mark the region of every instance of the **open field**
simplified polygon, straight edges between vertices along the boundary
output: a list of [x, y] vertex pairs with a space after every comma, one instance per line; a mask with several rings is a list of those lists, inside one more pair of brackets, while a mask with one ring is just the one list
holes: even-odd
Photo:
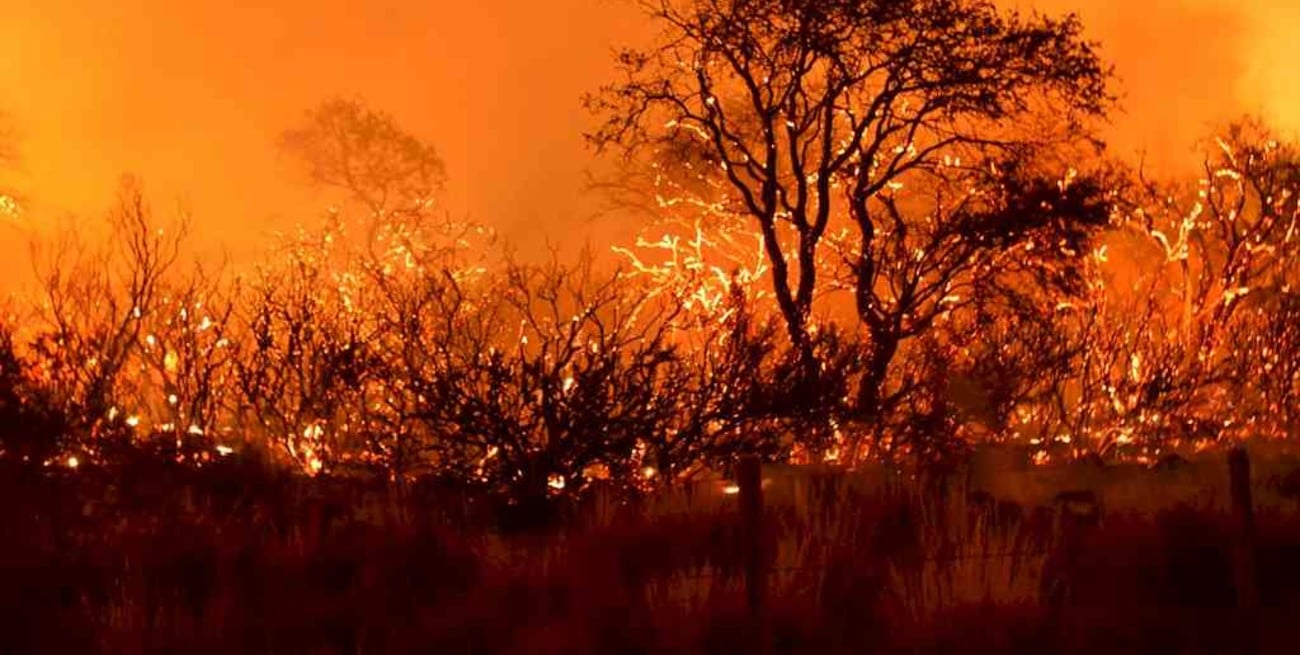
[[7, 475], [3, 522], [0, 630], [9, 653], [808, 653], [892, 652], [963, 653], [1240, 653], [1251, 633], [1260, 636], [1260, 652], [1289, 652], [1300, 631], [1292, 619], [1300, 610], [1300, 515], [1287, 487], [1288, 455], [1260, 452], [1255, 458], [1256, 541], [1260, 610], [1246, 617], [1239, 610], [1233, 575], [1233, 519], [1226, 500], [1227, 470], [1221, 452], [1155, 471], [1093, 470], [1080, 466], [993, 472], [976, 465], [942, 478], [905, 473], [812, 471], [770, 467], [764, 472], [763, 548], [768, 587], [755, 616], [745, 598], [745, 545], [734, 496], [718, 481], [626, 503], [594, 494], [544, 529], [510, 529], [510, 512], [483, 507], [483, 502], [417, 485], [404, 490], [365, 488], [341, 481], [260, 475], [239, 467], [183, 469], [101, 479], [88, 470], [55, 478]]

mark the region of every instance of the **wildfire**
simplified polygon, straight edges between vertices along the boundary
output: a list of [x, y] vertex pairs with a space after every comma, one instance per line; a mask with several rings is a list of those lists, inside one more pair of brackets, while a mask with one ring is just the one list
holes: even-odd
[[[649, 488], [670, 476], [646, 441], [691, 444], [774, 426], [792, 462], [855, 465], [867, 458], [908, 454], [922, 440], [908, 434], [912, 418], [945, 437], [1029, 443], [1035, 465], [1095, 451], [1134, 461], [1155, 457], [1157, 440], [1234, 437], [1277, 430], [1299, 379], [1285, 325], [1271, 325], [1273, 304], [1294, 296], [1288, 263], [1300, 211], [1289, 188], [1237, 203], [1250, 188], [1249, 158], [1232, 149], [1199, 186], [1116, 220], [1104, 243], [1026, 239], [966, 269], [938, 270], [945, 256], [970, 251], [971, 238], [942, 231], [949, 196], [914, 217], [894, 205], [925, 191], [921, 184], [883, 184], [878, 209], [899, 211], [866, 239], [834, 208], [815, 259], [803, 262], [792, 248], [804, 236], [789, 198], [759, 230], [728, 188], [707, 175], [688, 181], [656, 167], [655, 221], [628, 246], [611, 248], [624, 265], [606, 289], [565, 277], [546, 287], [536, 268], [485, 266], [473, 231], [445, 234], [385, 210], [349, 223], [340, 211], [322, 231], [303, 229], [260, 269], [255, 284], [150, 278], [151, 296], [129, 297], [131, 273], [82, 295], [87, 314], [54, 317], [33, 376], [73, 406], [81, 393], [106, 410], [108, 429], [121, 421], [139, 437], [211, 437], [258, 429], [279, 456], [306, 475], [332, 474], [346, 462], [461, 471], [476, 480], [500, 483], [535, 455], [573, 464], [545, 481], [555, 494], [626, 470], [624, 483]], [[786, 357], [800, 337], [811, 343], [817, 370], [839, 387], [805, 440], [780, 403], [790, 380]], [[1078, 257], [1032, 276], [1078, 275], [1077, 293], [1017, 288], [1031, 274], [1001, 279], [1000, 271], [1048, 251]], [[868, 362], [879, 342], [893, 347], [880, 379], [884, 427], [837, 421], [858, 414]], [[599, 440], [620, 432], [647, 438], [609, 437], [618, 465], [593, 464], [585, 446], [564, 443], [574, 435]], [[784, 268], [796, 287], [802, 274], [815, 281], [804, 307], [779, 294], [773, 270]], [[639, 361], [628, 352], [651, 340], [656, 319], [662, 321], [670, 348]], [[620, 398], [600, 398], [609, 387], [654, 414], [647, 427], [627, 418]], [[1060, 369], [1036, 371], [1035, 356], [1059, 347]], [[644, 367], [621, 386], [605, 382], [622, 367]], [[661, 378], [663, 360], [695, 377]], [[960, 203], [991, 192], [961, 183]], [[208, 441], [203, 455], [229, 456], [235, 449]], [[77, 469], [78, 457], [59, 455], [46, 464]], [[1023, 335], [1006, 314], [1032, 314]], [[624, 317], [632, 330], [610, 337], [605, 330]], [[899, 155], [917, 151], [911, 140], [888, 145]], [[1008, 300], [987, 291], [986, 285], [1025, 294]], [[1129, 262], [1153, 255], [1165, 261], [1145, 269]], [[43, 312], [67, 312], [74, 303], [50, 301]], [[673, 400], [674, 384], [701, 397]], [[439, 416], [438, 405], [458, 402], [464, 409]], [[1058, 188], [1082, 183], [1073, 167]], [[754, 397], [768, 415], [745, 415]], [[605, 306], [590, 300], [605, 293], [616, 299]], [[964, 166], [955, 153], [942, 168]]]
[[291, 437], [288, 441], [287, 446], [290, 455], [301, 465], [304, 472], [313, 476], [320, 474], [324, 468], [324, 462], [321, 458], [321, 453], [325, 431], [322, 425], [314, 423], [304, 428], [300, 439]]

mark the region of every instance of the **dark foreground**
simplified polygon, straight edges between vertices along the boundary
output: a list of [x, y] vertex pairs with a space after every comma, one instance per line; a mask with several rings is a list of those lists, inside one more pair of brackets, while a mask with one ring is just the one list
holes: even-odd
[[[1293, 653], [1300, 638], [1300, 517], [1285, 488], [1285, 476], [1264, 471], [1255, 475], [1259, 611], [1241, 612], [1234, 575], [1234, 528], [1218, 466], [1143, 473], [1110, 483], [1099, 473], [1083, 481], [1095, 491], [1033, 501], [977, 489], [972, 477], [955, 477], [947, 486], [907, 476], [813, 474], [792, 478], [769, 472], [763, 544], [768, 581], [757, 616], [746, 607], [744, 545], [733, 496], [716, 484], [632, 503], [590, 498], [547, 531], [501, 531], [519, 522], [483, 502], [422, 487], [399, 490], [259, 475], [232, 465], [195, 471], [164, 470], [109, 476], [82, 469], [74, 474], [4, 475], [0, 550], [0, 653], [484, 653], [1195, 653]], [[1061, 487], [1080, 481], [1062, 474]]]

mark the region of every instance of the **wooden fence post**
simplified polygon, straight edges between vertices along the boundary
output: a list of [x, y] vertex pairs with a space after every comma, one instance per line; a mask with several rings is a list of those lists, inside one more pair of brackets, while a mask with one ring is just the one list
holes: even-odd
[[1260, 602], [1255, 557], [1256, 546], [1249, 457], [1244, 447], [1235, 447], [1228, 454], [1233, 522], [1233, 559], [1238, 608], [1240, 612], [1240, 633], [1244, 653], [1257, 652], [1254, 647], [1258, 625], [1256, 619]]
[[757, 615], [761, 608], [766, 589], [766, 577], [763, 542], [763, 528], [762, 523], [763, 509], [761, 463], [756, 455], [745, 455], [740, 458], [737, 468], [737, 483], [739, 487], [739, 506], [744, 553], [745, 581], [748, 606], [752, 614]]

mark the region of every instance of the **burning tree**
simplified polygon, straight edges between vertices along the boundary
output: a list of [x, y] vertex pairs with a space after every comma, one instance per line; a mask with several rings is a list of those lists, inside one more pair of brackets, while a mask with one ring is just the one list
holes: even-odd
[[171, 226], [156, 226], [139, 182], [129, 179], [122, 185], [117, 206], [109, 215], [108, 247], [90, 248], [79, 235], [67, 230], [54, 241], [33, 241], [33, 257], [45, 300], [15, 344], [25, 366], [32, 394], [64, 420], [64, 447], [79, 450], [82, 460], [103, 463], [143, 447], [167, 453], [170, 460], [214, 457], [212, 440], [220, 427], [229, 428], [228, 399], [235, 387], [232, 372], [234, 349], [229, 318], [235, 304], [224, 279], [199, 266], [184, 271], [181, 254], [188, 217]]
[[362, 389], [380, 373], [373, 347], [377, 326], [363, 309], [363, 287], [345, 244], [336, 240], [334, 230], [303, 231], [280, 246], [278, 259], [260, 268], [239, 311], [240, 348], [235, 371], [247, 425], [278, 446], [301, 468], [313, 474], [339, 465], [344, 454], [361, 452], [370, 412]]
[[237, 394], [235, 368], [238, 345], [233, 317], [238, 289], [216, 271], [210, 272], [197, 264], [191, 272], [176, 275], [162, 287], [158, 309], [144, 323], [144, 335], [138, 347], [136, 377], [140, 379], [140, 388], [130, 410], [136, 419], [147, 421], [147, 429], [156, 437], [166, 437], [178, 450], [176, 457], [206, 459], [212, 457], [216, 439], [231, 428], [231, 405]]
[[[392, 117], [354, 100], [332, 99], [308, 112], [302, 124], [283, 133], [280, 146], [300, 161], [313, 183], [345, 193], [346, 202], [330, 211], [322, 230], [303, 230], [277, 253], [281, 258], [264, 269], [254, 288], [244, 369], [245, 394], [280, 407], [282, 418], [273, 429], [292, 455], [308, 448], [309, 457], [293, 456], [311, 471], [339, 464], [341, 457], [399, 480], [422, 467], [433, 437], [420, 431], [410, 412], [416, 399], [404, 369], [403, 354], [433, 337], [419, 321], [421, 308], [446, 275], [464, 281], [482, 275], [483, 246], [493, 240], [489, 229], [438, 214], [434, 202], [446, 174], [435, 148], [402, 129]], [[286, 389], [297, 393], [264, 396], [265, 392]]]
[[[58, 405], [74, 433], [84, 437], [96, 437], [102, 432], [120, 431], [127, 419], [141, 386], [141, 354], [148, 324], [165, 308], [165, 283], [178, 260], [186, 223], [172, 229], [155, 227], [139, 184], [127, 179], [121, 189], [117, 208], [109, 216], [111, 248], [89, 248], [77, 237], [67, 232], [54, 246], [37, 247], [33, 255], [44, 297], [30, 348], [35, 377]], [[84, 444], [96, 448], [95, 438]]]
[[626, 490], [649, 487], [689, 473], [692, 465], [736, 446], [736, 428], [746, 401], [747, 360], [740, 345], [715, 338], [714, 346], [731, 354], [710, 359], [711, 365], [701, 367], [684, 345], [677, 319], [681, 306], [649, 296], [642, 286], [617, 274], [601, 275], [586, 256], [576, 264], [526, 265], [508, 261], [498, 274], [467, 280], [445, 273], [423, 277], [418, 287], [406, 287], [389, 329], [394, 345], [389, 369], [390, 391], [405, 399], [402, 409], [420, 440], [422, 460], [438, 472], [536, 507], [552, 495], [580, 493], [597, 480]]
[[1006, 14], [981, 0], [931, 0], [796, 2], [765, 0], [665, 0], [646, 4], [648, 12], [663, 28], [662, 39], [650, 50], [627, 50], [618, 57], [621, 79], [587, 100], [605, 122], [589, 137], [598, 149], [619, 148], [635, 161], [654, 160], [655, 178], [673, 193], [701, 197], [699, 204], [747, 219], [762, 238], [770, 286], [797, 363], [799, 388], [814, 398], [822, 370], [816, 352], [814, 308], [842, 289], [870, 346], [860, 365], [853, 414], [880, 434], [890, 412], [910, 388], [895, 381], [894, 363], [901, 347], [973, 301], [976, 289], [1014, 263], [1017, 277], [1036, 265], [1035, 245], [1050, 261], [1079, 254], [1079, 225], [1096, 227], [1107, 220], [1102, 184], [1053, 164], [1087, 139], [1087, 124], [1107, 109], [1106, 72], [1073, 16], [1057, 19]]
[[1195, 186], [1146, 183], [1135, 188], [1137, 195], [1121, 226], [1096, 253], [1098, 275], [1074, 337], [1084, 352], [1075, 379], [1060, 387], [1055, 430], [1083, 448], [1151, 457], [1163, 447], [1235, 437], [1279, 436], [1294, 432], [1298, 390], [1295, 317], [1298, 272], [1295, 264], [1300, 236], [1300, 167], [1294, 147], [1280, 142], [1255, 121], [1236, 124], [1212, 143]]

